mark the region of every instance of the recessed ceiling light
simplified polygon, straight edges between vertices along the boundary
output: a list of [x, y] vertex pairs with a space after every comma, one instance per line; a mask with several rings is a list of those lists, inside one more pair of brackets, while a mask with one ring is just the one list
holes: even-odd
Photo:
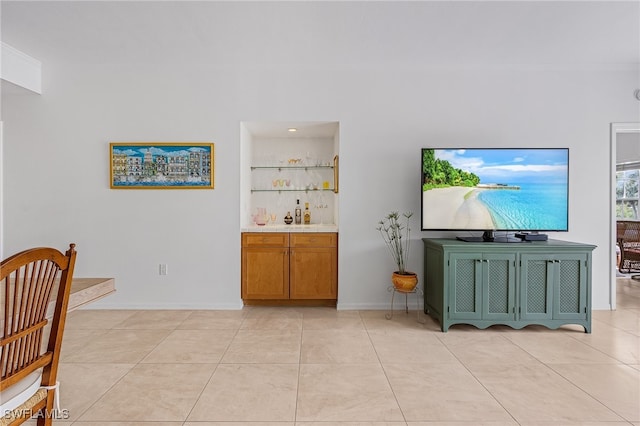
[[297, 128], [288, 128], [288, 131], [291, 132], [296, 132], [297, 130]]

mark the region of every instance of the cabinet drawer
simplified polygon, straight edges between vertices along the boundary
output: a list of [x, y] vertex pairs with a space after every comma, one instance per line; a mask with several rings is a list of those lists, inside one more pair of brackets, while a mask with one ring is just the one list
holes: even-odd
[[242, 233], [242, 247], [289, 247], [289, 233], [266, 233]]
[[337, 233], [290, 233], [290, 247], [337, 247]]

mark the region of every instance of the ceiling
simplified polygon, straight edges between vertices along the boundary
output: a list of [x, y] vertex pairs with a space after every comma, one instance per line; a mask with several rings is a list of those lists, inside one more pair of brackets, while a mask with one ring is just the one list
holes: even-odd
[[487, 64], [581, 64], [586, 65], [631, 64], [637, 67], [640, 62], [640, 1], [438, 1], [358, 1], [354, 2], [298, 1], [273, 2], [263, 1], [138, 1], [1, 1], [1, 40], [43, 62], [61, 62], [75, 64], [213, 64], [217, 66], [253, 66], [344, 67], [437, 66]]
[[[306, 138], [334, 138], [338, 131], [339, 126], [338, 122], [281, 122], [267, 121], [263, 122], [253, 121], [246, 121], [241, 123], [249, 132], [252, 136], [257, 136], [261, 138], [293, 138], [297, 139]], [[290, 129], [295, 129], [295, 131], [290, 131]]]

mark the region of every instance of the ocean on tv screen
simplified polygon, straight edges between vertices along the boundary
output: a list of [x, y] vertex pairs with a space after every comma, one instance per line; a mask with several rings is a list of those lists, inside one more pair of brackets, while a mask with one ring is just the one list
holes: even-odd
[[520, 190], [481, 190], [477, 198], [485, 205], [492, 217], [496, 229], [525, 230], [562, 230], [567, 229], [566, 203], [567, 195], [566, 185], [549, 183], [519, 183]]

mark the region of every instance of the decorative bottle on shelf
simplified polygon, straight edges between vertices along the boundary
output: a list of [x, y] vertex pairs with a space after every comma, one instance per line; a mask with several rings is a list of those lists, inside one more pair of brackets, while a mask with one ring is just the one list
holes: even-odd
[[289, 210], [284, 218], [284, 220], [285, 224], [290, 225], [293, 221], [292, 215], [291, 217]]
[[311, 217], [309, 207], [309, 203], [307, 202], [305, 202], [305, 209], [303, 214], [303, 218], [304, 224], [308, 225], [311, 221]]
[[295, 217], [295, 224], [300, 224], [302, 223], [302, 219], [301, 212], [300, 203], [299, 199], [296, 200]]

